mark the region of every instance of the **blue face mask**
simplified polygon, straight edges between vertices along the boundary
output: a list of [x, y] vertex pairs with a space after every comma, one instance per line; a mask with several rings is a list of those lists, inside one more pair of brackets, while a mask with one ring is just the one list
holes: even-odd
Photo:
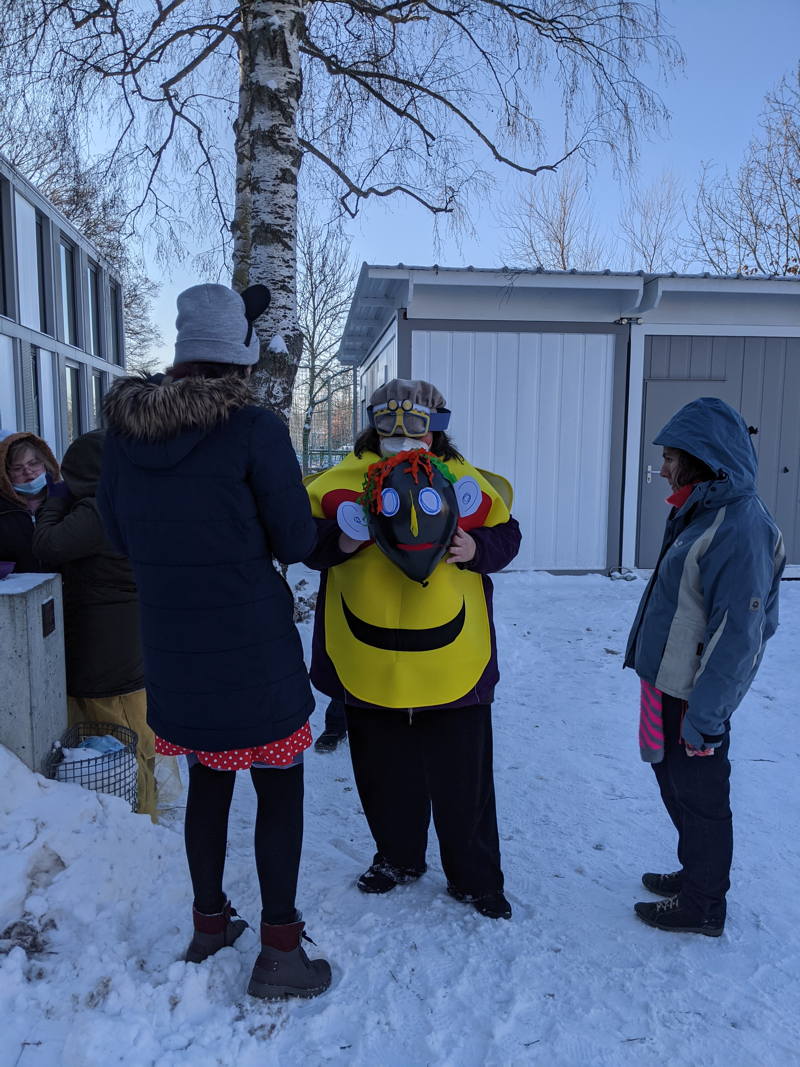
[[44, 472], [31, 481], [26, 483], [18, 484], [12, 483], [13, 490], [18, 493], [28, 495], [34, 495], [46, 488], [47, 482], [46, 474]]

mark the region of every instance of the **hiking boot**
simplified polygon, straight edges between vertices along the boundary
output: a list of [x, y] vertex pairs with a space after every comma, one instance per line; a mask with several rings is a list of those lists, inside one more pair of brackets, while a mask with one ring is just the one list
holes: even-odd
[[675, 872], [663, 874], [655, 873], [646, 873], [642, 875], [642, 883], [646, 889], [655, 894], [666, 897], [671, 897], [679, 893], [682, 887], [683, 871], [681, 870]]
[[232, 945], [248, 926], [247, 922], [237, 916], [237, 913], [226, 898], [225, 904], [221, 912], [214, 914], [204, 914], [193, 908], [194, 935], [184, 957], [187, 962], [200, 963], [221, 949]]
[[471, 904], [480, 914], [493, 919], [510, 919], [512, 915], [512, 907], [500, 889], [481, 895], [475, 895], [458, 890], [448, 884], [447, 889], [448, 894], [459, 902]]
[[678, 895], [656, 902], [639, 902], [634, 905], [634, 911], [641, 920], [651, 926], [668, 931], [697, 933], [712, 937], [719, 937], [724, 931], [724, 919], [712, 919], [691, 912], [681, 904]]
[[369, 869], [360, 876], [356, 884], [363, 893], [380, 894], [387, 893], [397, 886], [415, 881], [428, 870], [426, 864], [420, 868], [394, 866], [378, 855]]
[[316, 741], [314, 746], [314, 750], [319, 753], [329, 753], [334, 752], [339, 745], [347, 738], [347, 731], [340, 732], [325, 730]]
[[331, 984], [331, 968], [327, 960], [321, 959], [310, 960], [301, 944], [301, 939], [315, 944], [304, 932], [305, 923], [299, 920], [283, 925], [261, 924], [261, 951], [255, 963], [247, 991], [249, 995], [260, 999], [275, 1000], [291, 997], [311, 998], [325, 992]]

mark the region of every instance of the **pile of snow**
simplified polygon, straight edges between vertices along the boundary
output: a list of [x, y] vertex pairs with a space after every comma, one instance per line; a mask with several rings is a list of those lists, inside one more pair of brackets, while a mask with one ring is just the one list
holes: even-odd
[[[642, 870], [674, 870], [674, 834], [659, 804], [652, 772], [637, 759], [637, 679], [620, 668], [625, 636], [643, 585], [603, 579], [508, 573], [497, 578], [496, 611], [503, 678], [495, 707], [496, 773], [503, 855], [514, 920], [492, 922], [447, 897], [434, 843], [429, 850], [430, 871], [421, 881], [380, 898], [361, 895], [353, 882], [371, 859], [372, 845], [355, 793], [346, 746], [328, 757], [309, 753], [306, 766], [306, 835], [299, 898], [310, 933], [335, 969], [332, 989], [317, 1000], [268, 1005], [243, 993], [258, 947], [254, 930], [199, 967], [180, 960], [190, 935], [191, 896], [179, 826], [154, 826], [119, 800], [36, 776], [0, 748], [0, 1019], [0, 1067], [148, 1067], [343, 1063], [402, 1067], [531, 1064], [768, 1067], [798, 1062], [800, 964], [797, 664], [800, 659], [800, 583], [784, 583], [782, 621], [753, 690], [735, 716], [732, 750], [736, 846], [728, 925], [722, 939], [666, 934], [642, 925], [632, 914]], [[255, 926], [259, 904], [251, 850], [254, 803], [248, 775], [238, 776], [225, 884], [239, 912]]]

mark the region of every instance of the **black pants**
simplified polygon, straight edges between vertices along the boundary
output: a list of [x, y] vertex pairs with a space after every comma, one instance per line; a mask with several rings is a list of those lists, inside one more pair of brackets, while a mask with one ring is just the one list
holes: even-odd
[[663, 762], [653, 765], [664, 805], [678, 832], [678, 859], [683, 870], [681, 904], [709, 918], [724, 920], [733, 846], [732, 817], [729, 799], [730, 764], [728, 759], [729, 733], [712, 757], [688, 756], [679, 738], [684, 702], [663, 694], [665, 753]]
[[[303, 765], [285, 769], [262, 768], [250, 771], [257, 795], [257, 811], [255, 827], [255, 857], [262, 898], [262, 921], [276, 925], [295, 921], [295, 899], [303, 833]], [[235, 781], [236, 771], [216, 771], [197, 762], [190, 770], [185, 822], [185, 844], [196, 909], [206, 914], [217, 914], [224, 905], [223, 878], [227, 844], [228, 819]]]
[[482, 705], [458, 708], [415, 710], [410, 723], [408, 711], [391, 709], [368, 709], [346, 706], [351, 757], [357, 789], [379, 856], [396, 866], [424, 869], [428, 830], [432, 811], [445, 876], [454, 889], [477, 896], [503, 888], [494, 790], [491, 706]]
[[344, 703], [334, 698], [330, 700], [325, 712], [325, 732], [330, 732], [339, 735], [343, 735], [347, 733], [347, 723]]

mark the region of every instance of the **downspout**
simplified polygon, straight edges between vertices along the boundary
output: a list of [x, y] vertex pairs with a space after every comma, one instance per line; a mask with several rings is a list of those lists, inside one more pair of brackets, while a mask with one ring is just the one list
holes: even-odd
[[[644, 375], [639, 386], [642, 396], [642, 402], [638, 409], [638, 423], [631, 423], [636, 414], [631, 412], [632, 392], [635, 383], [632, 379], [633, 355], [633, 326], [645, 325], [649, 314], [659, 307], [663, 293], [662, 276], [655, 276], [644, 282], [638, 303], [624, 312], [616, 323], [628, 326], [626, 382], [626, 398], [624, 440], [624, 454], [622, 478], [623, 490], [622, 510], [620, 528], [620, 566], [624, 569], [626, 541], [625, 516], [629, 514], [633, 518], [631, 563], [635, 565], [638, 558], [638, 516], [641, 503], [641, 480], [639, 476], [641, 463], [641, 436], [644, 419]], [[636, 451], [636, 484], [629, 489], [628, 479], [633, 466], [633, 455], [628, 453], [634, 436], [638, 437], [639, 445]], [[626, 513], [626, 499], [629, 505]]]
[[359, 429], [358, 394], [358, 364], [354, 363], [352, 367], [352, 434], [354, 444], [358, 435]]

